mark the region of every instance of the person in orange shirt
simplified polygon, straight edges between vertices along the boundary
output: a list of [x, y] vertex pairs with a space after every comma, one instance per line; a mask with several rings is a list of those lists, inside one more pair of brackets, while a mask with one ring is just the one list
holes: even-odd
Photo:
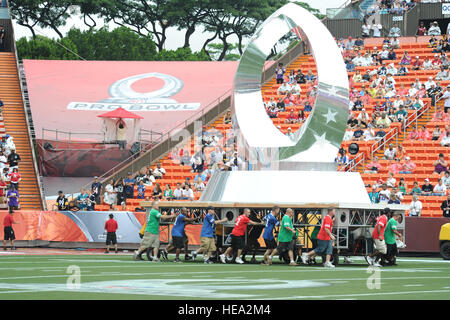
[[418, 140], [419, 138], [419, 133], [417, 127], [415, 126], [408, 135], [408, 139], [411, 140]]
[[396, 157], [401, 160], [406, 159], [404, 158], [408, 155], [406, 155], [406, 152], [402, 145], [399, 145], [397, 149], [397, 152]]
[[394, 174], [398, 174], [402, 169], [402, 165], [400, 163], [400, 159], [398, 158], [396, 158], [394, 163], [390, 164], [388, 168], [390, 172], [392, 172]]
[[424, 124], [419, 131], [418, 130], [419, 140], [430, 140], [431, 138], [431, 137], [430, 133], [426, 130], [426, 126]]

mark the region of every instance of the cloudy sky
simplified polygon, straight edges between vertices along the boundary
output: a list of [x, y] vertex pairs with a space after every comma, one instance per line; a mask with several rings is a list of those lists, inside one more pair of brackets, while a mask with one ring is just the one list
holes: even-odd
[[[325, 15], [327, 8], [337, 8], [347, 1], [345, 0], [300, 0], [307, 3], [312, 7], [319, 9]], [[175, 28], [168, 28], [168, 38], [165, 49], [175, 49], [183, 45], [184, 41], [184, 32], [177, 31]], [[198, 51], [202, 46], [205, 40], [212, 35], [202, 32], [202, 30], [198, 30], [191, 38], [191, 46], [194, 51]], [[65, 34], [70, 28], [74, 26], [80, 29], [85, 29], [87, 28], [80, 17], [73, 17], [67, 21], [65, 28], [61, 28], [62, 33]], [[30, 38], [31, 33], [28, 29], [14, 23], [15, 38], [18, 39], [25, 36]], [[42, 35], [54, 38], [58, 37], [56, 33], [53, 31], [45, 29], [36, 28], [36, 33]], [[101, 25], [101, 21], [99, 21], [99, 25]]]

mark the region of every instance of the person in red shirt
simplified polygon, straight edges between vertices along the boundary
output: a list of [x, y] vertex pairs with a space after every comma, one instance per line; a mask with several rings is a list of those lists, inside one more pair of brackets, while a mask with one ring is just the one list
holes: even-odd
[[7, 186], [3, 178], [0, 175], [0, 204], [4, 204], [6, 202], [5, 199], [5, 191], [7, 187]]
[[375, 247], [375, 251], [371, 254], [370, 254], [365, 257], [368, 264], [377, 267], [382, 266], [377, 262], [381, 257], [387, 253], [387, 247], [384, 240], [384, 231], [388, 222], [388, 216], [390, 213], [390, 208], [385, 208], [382, 215], [377, 218], [376, 224], [372, 234], [372, 238], [374, 241]]
[[14, 231], [12, 227], [13, 224], [18, 224], [18, 222], [15, 222], [13, 218], [13, 213], [11, 212], [7, 215], [6, 215], [3, 221], [4, 227], [4, 235], [3, 246], [5, 251], [8, 249], [6, 248], [7, 242], [9, 239], [11, 243], [11, 250], [16, 250], [15, 245], [14, 247], [15, 237]]
[[249, 217], [251, 212], [249, 208], [245, 208], [243, 214], [236, 218], [235, 225], [231, 233], [231, 247], [227, 248], [227, 249], [220, 257], [222, 263], [226, 263], [226, 260], [232, 261], [232, 253], [237, 253], [236, 256], [235, 262], [241, 264], [245, 263], [240, 257], [243, 250], [245, 246], [245, 234], [247, 225], [264, 225], [264, 222], [255, 222], [250, 220]]
[[106, 221], [105, 225], [105, 229], [107, 233], [106, 242], [106, 249], [105, 253], [108, 254], [109, 252], [110, 243], [114, 245], [115, 252], [117, 255], [118, 251], [117, 241], [116, 232], [117, 228], [118, 230], [118, 225], [116, 220], [114, 220], [114, 218], [113, 214], [110, 214], [109, 217], [110, 219]]
[[332, 247], [332, 243], [335, 239], [335, 237], [332, 233], [333, 224], [333, 220], [335, 215], [335, 209], [328, 209], [327, 215], [323, 218], [321, 227], [319, 232], [317, 236], [317, 247], [313, 250], [307, 253], [303, 253], [301, 257], [303, 263], [307, 264], [309, 259], [314, 259], [316, 256], [326, 254], [326, 260], [323, 267], [332, 268], [336, 267], [330, 262], [333, 248]]
[[12, 172], [11, 172], [9, 176], [10, 176], [10, 184], [14, 186], [15, 190], [19, 190], [19, 183], [21, 180], [21, 176], [19, 172], [18, 173], [18, 168], [14, 168]]

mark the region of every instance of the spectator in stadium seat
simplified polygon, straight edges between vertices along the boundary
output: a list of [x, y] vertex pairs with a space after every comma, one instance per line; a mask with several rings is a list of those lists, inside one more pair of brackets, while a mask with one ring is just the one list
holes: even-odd
[[439, 153], [439, 158], [435, 161], [433, 165], [435, 166], [434, 173], [435, 174], [440, 174], [444, 173], [448, 171], [447, 166], [448, 168], [448, 164], [446, 160], [445, 162], [445, 158], [443, 153]]
[[376, 123], [378, 128], [389, 128], [391, 123], [390, 119], [387, 116], [386, 112], [382, 112], [381, 115], [382, 116], [378, 119]]
[[443, 179], [439, 179], [437, 184], [434, 186], [432, 195], [435, 196], [445, 196], [447, 192], [447, 190], [446, 186], [443, 182]]
[[411, 65], [411, 70], [418, 71], [416, 70], [421, 70], [423, 63], [420, 59], [419, 55], [418, 57], [417, 55], [413, 61], [412, 61], [410, 65]]
[[[396, 174], [397, 174], [401, 171], [402, 167], [401, 163], [399, 158], [395, 158], [395, 161], [388, 166], [389, 173]], [[388, 187], [393, 187], [389, 185], [388, 183]]]
[[373, 31], [373, 36], [374, 38], [378, 38], [382, 36], [381, 35], [382, 25], [380, 24], [373, 24], [371, 27], [371, 28]]
[[117, 203], [117, 195], [115, 191], [114, 190], [114, 181], [112, 178], [109, 183], [106, 185], [104, 195], [103, 200], [106, 204], [110, 206], [110, 210], [112, 210], [114, 205]]
[[446, 130], [446, 135], [444, 136], [440, 142], [441, 146], [446, 147], [450, 147], [450, 130], [448, 130], [447, 132]]
[[397, 121], [398, 122], [405, 122], [408, 115], [408, 113], [405, 109], [405, 107], [402, 103], [399, 107], [399, 108], [395, 113], [395, 118]]
[[405, 161], [402, 165], [402, 167], [399, 173], [402, 174], [409, 174], [413, 173], [416, 168], [416, 164], [413, 162], [412, 161], [408, 155], [405, 159]]
[[369, 194], [369, 198], [371, 202], [371, 203], [375, 204], [379, 202], [379, 192], [377, 192], [377, 188], [374, 184], [372, 187], [372, 191]]
[[422, 100], [421, 100], [417, 95], [414, 99], [412, 106], [413, 111], [414, 110], [418, 110], [422, 109], [424, 105]]
[[156, 183], [153, 189], [152, 196], [153, 201], [157, 201], [161, 199], [162, 197], [162, 190], [159, 184], [160, 183]]
[[125, 198], [128, 199], [133, 199], [134, 195], [134, 187], [136, 184], [136, 182], [135, 178], [132, 177], [132, 173], [130, 172], [128, 172], [128, 176], [124, 181], [125, 185], [124, 188]]
[[409, 206], [409, 216], [416, 217], [420, 217], [421, 215], [423, 206], [421, 201], [419, 200], [418, 195], [414, 194], [412, 198], [412, 200]]
[[434, 187], [433, 186], [430, 182], [428, 178], [426, 178], [424, 183], [421, 188], [422, 190], [422, 195], [427, 196], [431, 196], [433, 192]]
[[15, 148], [11, 149], [9, 156], [8, 154], [8, 159], [10, 173], [14, 168], [18, 168], [19, 162], [21, 161], [21, 157], [15, 152]]
[[356, 129], [353, 133], [353, 141], [360, 141], [364, 140], [364, 131], [362, 130], [360, 125], [358, 125], [357, 124]]
[[[394, 49], [399, 49], [400, 47], [400, 42], [398, 37], [392, 37], [390, 41], [390, 45], [389, 43], [391, 49], [393, 50]], [[397, 59], [396, 57], [396, 53], [395, 55], [395, 59], [391, 59], [391, 60], [395, 60]]]
[[381, 188], [382, 188], [379, 193], [379, 203], [387, 203], [389, 201], [391, 193], [386, 184], [382, 184]]
[[399, 64], [402, 65], [410, 65], [412, 60], [411, 56], [409, 55], [407, 51], [404, 51], [402, 58]]
[[342, 149], [340, 149], [338, 155], [335, 159], [335, 161], [338, 165], [343, 166], [344, 166], [348, 165], [350, 161], [349, 160], [348, 156], [346, 154], [346, 150]]
[[427, 29], [423, 21], [422, 20], [419, 24], [416, 34], [418, 36], [423, 36], [427, 35]]
[[435, 78], [438, 81], [447, 81], [449, 78], [449, 71], [442, 66], [440, 68], [440, 72], [438, 72]]
[[275, 71], [276, 73], [276, 80], [277, 84], [283, 84], [284, 82], [284, 75], [286, 71], [286, 69], [283, 65], [283, 63], [279, 63]]
[[20, 198], [18, 190], [15, 189], [13, 185], [10, 185], [7, 195], [8, 203], [9, 213], [13, 213], [14, 211], [19, 209], [19, 198]]
[[447, 199], [442, 202], [441, 204], [441, 208], [443, 212], [443, 217], [448, 218], [450, 218], [450, 194], [448, 194]]
[[146, 189], [143, 181], [141, 180], [138, 185], [137, 188], [137, 199], [145, 199], [145, 191]]
[[153, 175], [155, 178], [156, 179], [162, 179], [166, 173], [166, 171], [163, 167], [162, 169], [161, 163], [157, 163], [157, 167], [153, 170]]
[[397, 149], [395, 149], [393, 144], [391, 143], [385, 151], [384, 154], [384, 159], [389, 160], [394, 160], [396, 156], [397, 152]]
[[183, 196], [183, 193], [181, 183], [177, 183], [176, 189], [173, 192], [173, 198], [176, 200], [182, 200]]
[[289, 124], [293, 124], [298, 122], [298, 116], [299, 115], [295, 114], [294, 109], [291, 109], [289, 114], [286, 120], [285, 119], [285, 123]]
[[365, 167], [367, 168], [365, 172], [366, 173], [377, 173], [384, 168], [382, 166], [379, 162], [379, 158], [376, 156], [374, 156], [373, 160]]
[[418, 135], [417, 140], [419, 140], [426, 141], [431, 139], [431, 136], [427, 129], [425, 125], [424, 125], [420, 127], [422, 128], [420, 129], [419, 129], [417, 133]]
[[185, 200], [194, 201], [195, 199], [193, 191], [190, 185], [185, 185], [183, 189], [182, 190], [182, 198], [180, 199]]
[[313, 74], [312, 70], [309, 70], [306, 76], [305, 77], [305, 81], [306, 79], [307, 83], [314, 83], [314, 82], [316, 79], [315, 75]]
[[396, 197], [394, 193], [391, 193], [390, 197], [388, 201], [388, 204], [401, 204], [401, 201]]
[[438, 21], [434, 21], [434, 22], [430, 24], [430, 26], [428, 30], [428, 35], [434, 36], [441, 35], [441, 30], [437, 22]]
[[96, 176], [94, 177], [94, 181], [91, 185], [91, 190], [94, 196], [95, 196], [96, 204], [100, 204], [100, 199], [102, 184], [98, 181], [98, 177]]
[[417, 194], [417, 195], [421, 195], [422, 191], [422, 190], [419, 186], [417, 181], [414, 181], [413, 183], [413, 187], [410, 193], [408, 194], [412, 195]]
[[86, 193], [87, 191], [88, 196], [86, 200], [87, 207], [86, 208], [87, 211], [95, 211], [95, 207], [96, 201], [95, 196], [91, 190], [87, 190]]
[[280, 95], [284, 95], [290, 92], [291, 90], [291, 86], [287, 83], [283, 83], [277, 90], [277, 94]]
[[432, 133], [432, 140], [435, 141], [439, 140], [442, 132], [441, 131], [440, 127], [438, 126], [440, 125], [436, 125], [435, 128]]
[[77, 205], [80, 210], [87, 210], [87, 200], [89, 196], [85, 189], [83, 188], [82, 187], [80, 194], [77, 196], [76, 201]]
[[394, 177], [394, 172], [390, 171], [388, 173], [388, 177], [386, 181], [386, 183], [387, 187], [392, 188], [396, 187], [397, 181]]
[[393, 27], [390, 29], [389, 33], [389, 37], [400, 37], [401, 35], [401, 30], [398, 26], [398, 24], [394, 23]]
[[172, 201], [174, 198], [173, 190], [171, 188], [169, 184], [166, 184], [162, 196], [162, 200], [167, 201]]

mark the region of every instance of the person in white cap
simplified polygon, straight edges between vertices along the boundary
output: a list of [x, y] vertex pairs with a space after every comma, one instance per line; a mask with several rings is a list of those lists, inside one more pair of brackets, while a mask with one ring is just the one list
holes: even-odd
[[441, 30], [437, 22], [438, 21], [434, 21], [430, 26], [430, 28], [428, 30], [428, 35], [435, 35], [433, 36], [441, 35]]
[[427, 91], [428, 90], [430, 89], [432, 85], [433, 85], [437, 86], [436, 85], [435, 81], [434, 81], [432, 76], [429, 76], [428, 81], [427, 80], [424, 84]]

